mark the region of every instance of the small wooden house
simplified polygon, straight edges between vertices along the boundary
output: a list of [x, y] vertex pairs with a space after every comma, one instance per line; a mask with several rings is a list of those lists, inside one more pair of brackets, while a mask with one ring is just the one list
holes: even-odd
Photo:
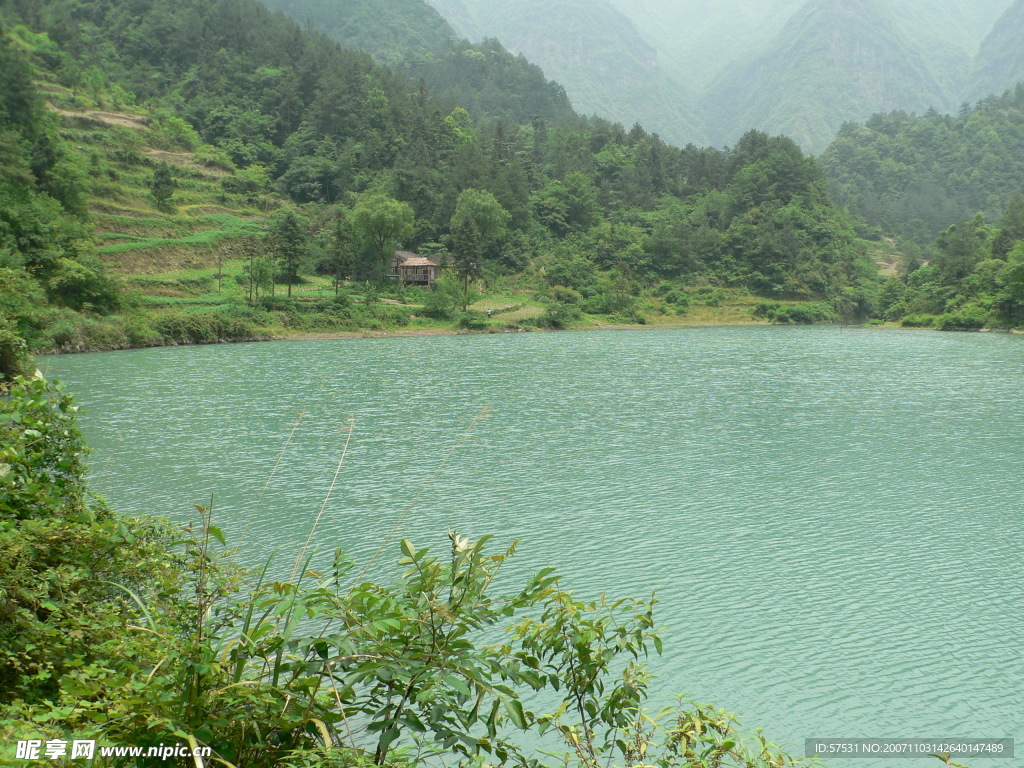
[[392, 271], [395, 278], [404, 283], [424, 285], [430, 287], [440, 274], [441, 270], [440, 264], [433, 259], [408, 251], [396, 251]]

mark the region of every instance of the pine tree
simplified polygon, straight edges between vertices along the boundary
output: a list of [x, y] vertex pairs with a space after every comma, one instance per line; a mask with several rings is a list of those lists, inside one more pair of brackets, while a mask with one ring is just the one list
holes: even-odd
[[175, 184], [169, 167], [166, 162], [161, 162], [154, 171], [153, 178], [150, 189], [153, 197], [156, 200], [158, 208], [164, 209], [168, 207], [170, 199], [173, 195], [175, 190]]
[[463, 310], [467, 309], [469, 292], [469, 281], [481, 277], [481, 262], [483, 246], [479, 231], [472, 217], [465, 217], [455, 226], [450, 237], [455, 272], [463, 280]]
[[293, 211], [289, 211], [272, 223], [269, 234], [272, 246], [284, 270], [287, 282], [287, 296], [291, 299], [292, 285], [297, 277], [299, 265], [306, 253], [309, 238], [305, 226]]

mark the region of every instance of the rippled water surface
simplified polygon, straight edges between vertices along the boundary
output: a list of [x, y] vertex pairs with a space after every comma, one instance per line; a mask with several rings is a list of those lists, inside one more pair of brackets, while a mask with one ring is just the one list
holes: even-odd
[[[449, 527], [474, 536], [492, 532], [500, 543], [522, 538], [517, 574], [555, 563], [579, 592], [645, 595], [656, 589], [666, 641], [655, 694], [667, 703], [677, 692], [716, 702], [802, 754], [804, 737], [1014, 737], [1024, 741], [1024, 337], [816, 328], [709, 329], [319, 341], [146, 350], [45, 359], [49, 375], [66, 381], [84, 406], [96, 486], [118, 509], [189, 519], [193, 504], [214, 501], [217, 518], [237, 541], [248, 525], [242, 555], [256, 564], [277, 548], [294, 559], [323, 503], [353, 424], [351, 444], [314, 539], [325, 552], [341, 545], [364, 563], [408, 510], [396, 536], [444, 548]], [[398, 559], [395, 537], [381, 562]]]

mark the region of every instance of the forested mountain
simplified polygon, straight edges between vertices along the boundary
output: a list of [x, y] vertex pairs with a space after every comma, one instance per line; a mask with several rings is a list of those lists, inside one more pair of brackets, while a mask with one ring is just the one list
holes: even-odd
[[974, 330], [993, 325], [1005, 327], [1019, 326], [1024, 320], [1024, 195], [1017, 193], [991, 223], [980, 213], [949, 226], [924, 253], [928, 258], [927, 264], [921, 258], [921, 252], [910, 246], [904, 251], [897, 276], [891, 277], [880, 292], [876, 309], [879, 315], [889, 320], [900, 320], [904, 326], [935, 327], [948, 330]]
[[1012, 89], [1017, 83], [1024, 80], [1024, 48], [1021, 44], [1021, 40], [1024, 35], [1024, 0], [1015, 0], [1014, 4], [1000, 18], [982, 44], [977, 58], [969, 96], [973, 98], [980, 98], [988, 94], [999, 94], [1008, 89]]
[[1024, 85], [1018, 85], [1014, 91], [981, 100], [974, 108], [965, 108], [955, 117], [932, 111], [918, 117], [902, 112], [875, 115], [864, 124], [846, 124], [821, 159], [832, 182], [838, 201], [884, 232], [909, 238], [920, 244], [928, 244], [945, 228], [982, 210], [993, 221], [1008, 204], [1013, 195], [1024, 190]]
[[511, 124], [525, 123], [540, 119], [556, 125], [576, 123], [579, 117], [573, 108], [563, 87], [555, 81], [547, 79], [543, 71], [524, 57], [511, 54], [495, 39], [486, 39], [475, 45], [459, 39], [444, 49], [408, 58], [398, 69], [412, 80], [425, 86], [433, 96], [436, 103], [446, 112], [461, 106], [479, 121], [489, 123], [504, 121]]
[[[457, 264], [491, 276], [524, 271], [568, 292], [559, 299], [594, 313], [634, 312], [640, 292], [665, 280], [679, 287], [727, 287], [780, 298], [843, 301], [844, 311], [867, 311], [873, 274], [858, 248], [848, 218], [831, 204], [821, 171], [789, 140], [751, 131], [730, 151], [673, 147], [637, 125], [630, 130], [604, 120], [578, 118], [559, 124], [539, 117], [527, 122], [480, 120], [371, 60], [369, 54], [347, 50], [250, 0], [183, 0], [171, 8], [158, 0], [83, 5], [63, 0], [1, 0], [0, 9], [9, 20], [50, 35], [49, 69], [61, 81], [125, 103], [144, 102], [157, 127], [175, 142], [207, 142], [225, 167], [270, 184], [320, 222], [349, 221], [347, 273], [376, 276], [389, 243], [450, 254]], [[357, 224], [389, 210], [402, 224], [387, 240], [374, 239]]]
[[329, 37], [350, 48], [357, 48], [368, 52], [378, 61], [388, 64], [398, 64], [410, 57], [446, 49], [458, 39], [452, 27], [423, 0], [265, 0], [264, 4], [272, 9], [283, 11], [301, 23], [310, 22]]
[[526, 122], [538, 118], [560, 124], [577, 118], [562, 87], [547, 78], [541, 69], [521, 56], [512, 55], [495, 39], [486, 39], [476, 45], [460, 39], [444, 19], [423, 0], [268, 0], [265, 5], [284, 12], [301, 23], [309, 23], [343, 46], [367, 51], [376, 60], [404, 73], [414, 82], [421, 80], [437, 102], [449, 111], [456, 106], [465, 107], [476, 119]]

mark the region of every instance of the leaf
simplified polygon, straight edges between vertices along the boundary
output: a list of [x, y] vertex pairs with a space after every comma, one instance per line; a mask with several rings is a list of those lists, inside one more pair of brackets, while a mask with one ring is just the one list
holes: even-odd
[[660, 636], [656, 635], [653, 637], [653, 641], [656, 652], [660, 655], [663, 653], [663, 643]]
[[402, 722], [415, 731], [421, 733], [425, 733], [427, 729], [426, 725], [418, 718], [414, 712], [407, 710], [402, 715]]
[[454, 688], [457, 691], [467, 697], [471, 697], [472, 693], [469, 687], [463, 680], [456, 676], [449, 676], [446, 681], [450, 687]]
[[402, 539], [401, 544], [401, 549], [402, 553], [411, 559], [415, 561], [415, 551], [414, 547], [412, 543], [409, 539]]
[[506, 699], [504, 702], [504, 708], [515, 725], [522, 730], [527, 730], [528, 726], [525, 714], [521, 702], [517, 699]]
[[274, 622], [264, 622], [257, 627], [249, 636], [249, 640], [253, 641], [257, 640], [261, 637], [274, 629]]
[[210, 525], [208, 528], [208, 533], [218, 540], [222, 545], [226, 545], [226, 541], [222, 530], [218, 526]]
[[400, 735], [400, 731], [397, 727], [392, 727], [383, 732], [378, 742], [378, 750], [383, 754], [388, 748]]

